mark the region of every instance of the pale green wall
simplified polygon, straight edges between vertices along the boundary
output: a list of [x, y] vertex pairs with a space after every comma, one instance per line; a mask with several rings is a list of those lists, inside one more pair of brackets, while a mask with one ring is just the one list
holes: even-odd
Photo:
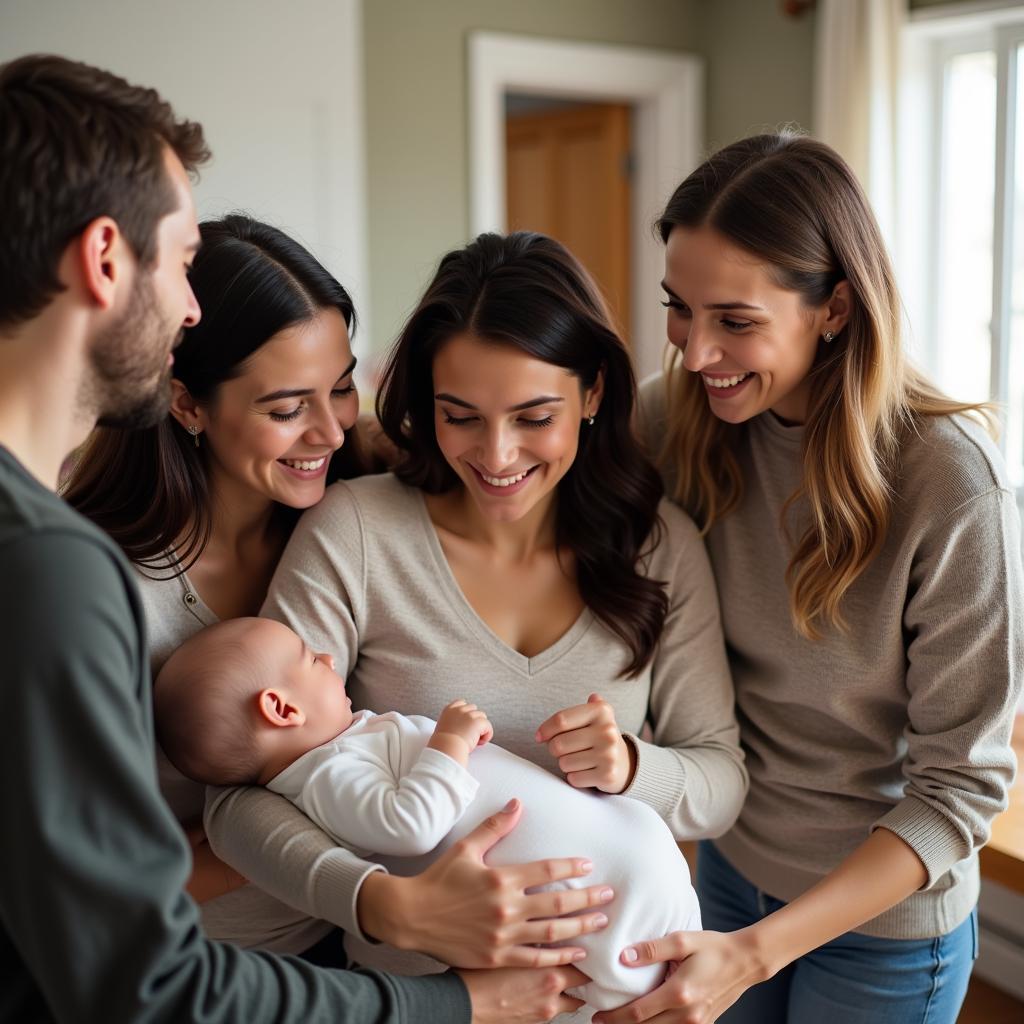
[[708, 71], [706, 98], [706, 139], [712, 146], [728, 142], [761, 128], [791, 121], [810, 128], [814, 15], [793, 19], [783, 16], [775, 0], [364, 0], [370, 309], [374, 338], [362, 340], [378, 352], [390, 344], [426, 284], [441, 253], [466, 241], [469, 232], [466, 73], [467, 32], [485, 30], [628, 45], [653, 46], [703, 55]]
[[390, 344], [444, 251], [465, 242], [469, 232], [466, 73], [467, 32], [481, 30], [696, 51], [699, 34], [700, 0], [386, 0], [364, 0], [369, 262], [373, 347], [379, 351]]
[[796, 18], [783, 15], [777, 0], [705, 0], [701, 7], [701, 50], [706, 64], [706, 143], [711, 150], [756, 132], [792, 123], [806, 130], [811, 130], [813, 85], [814, 31], [813, 11]]
[[710, 144], [725, 143], [762, 127], [794, 122], [810, 127], [814, 16], [793, 20], [781, 15], [777, 0], [431, 0], [365, 0], [364, 9], [370, 301], [374, 338], [362, 340], [378, 352], [390, 344], [430, 276], [441, 253], [466, 241], [469, 232], [466, 75], [466, 40], [468, 31], [486, 30], [628, 45], [652, 46], [701, 54], [708, 68], [706, 135]]

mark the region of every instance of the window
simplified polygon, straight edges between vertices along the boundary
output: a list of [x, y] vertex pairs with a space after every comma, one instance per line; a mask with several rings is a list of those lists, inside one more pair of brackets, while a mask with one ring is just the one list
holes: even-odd
[[955, 18], [930, 17], [913, 20], [906, 30], [905, 67], [901, 112], [900, 193], [902, 208], [895, 252], [910, 319], [913, 356], [945, 392], [958, 399], [997, 401], [1003, 423], [1000, 440], [1012, 480], [1024, 500], [1024, 4], [1015, 9]]

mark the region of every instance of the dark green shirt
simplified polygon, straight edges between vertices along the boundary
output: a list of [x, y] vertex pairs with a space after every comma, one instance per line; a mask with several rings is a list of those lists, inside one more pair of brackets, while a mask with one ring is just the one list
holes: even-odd
[[0, 448], [0, 701], [4, 734], [0, 747], [0, 805], [4, 817], [0, 859], [0, 1024], [58, 1021], [91, 1024], [258, 1022], [356, 1024], [457, 1024], [470, 1021], [469, 997], [456, 975], [399, 979], [372, 971], [324, 970], [301, 961], [207, 941], [200, 930], [196, 905], [183, 891], [190, 871], [189, 846], [157, 788], [148, 665], [143, 616], [129, 564], [111, 540], [35, 480], [6, 450]]

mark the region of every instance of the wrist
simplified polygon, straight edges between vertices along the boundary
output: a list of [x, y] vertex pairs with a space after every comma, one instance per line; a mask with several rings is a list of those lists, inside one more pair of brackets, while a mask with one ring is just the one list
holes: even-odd
[[364, 935], [375, 941], [386, 943], [398, 949], [411, 948], [408, 943], [408, 879], [381, 871], [375, 871], [364, 879], [357, 894], [356, 905], [357, 922]]
[[621, 738], [626, 750], [626, 759], [627, 757], [625, 782], [619, 791], [620, 794], [625, 792], [633, 784], [636, 774], [638, 762], [638, 754], [635, 744], [625, 734], [621, 734]]
[[771, 930], [763, 925], [770, 917], [755, 924], [739, 930], [733, 934], [737, 941], [741, 943], [746, 955], [752, 974], [751, 984], [760, 983], [770, 979], [791, 962], [777, 941], [772, 941]]
[[469, 743], [461, 736], [455, 733], [447, 732], [435, 732], [428, 743], [428, 747], [443, 753], [464, 767], [467, 766], [471, 749]]

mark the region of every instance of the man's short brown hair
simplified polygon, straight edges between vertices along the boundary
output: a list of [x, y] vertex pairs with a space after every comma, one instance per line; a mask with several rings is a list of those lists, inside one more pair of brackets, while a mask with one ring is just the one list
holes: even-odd
[[160, 219], [175, 209], [175, 197], [164, 163], [165, 147], [170, 147], [190, 173], [210, 156], [199, 123], [176, 119], [172, 108], [154, 90], [131, 85], [122, 78], [89, 65], [50, 55], [31, 55], [0, 65], [0, 328], [13, 326], [37, 315], [62, 288], [56, 272], [66, 245], [98, 216], [113, 217], [141, 265], [150, 266], [156, 257], [156, 228]]

